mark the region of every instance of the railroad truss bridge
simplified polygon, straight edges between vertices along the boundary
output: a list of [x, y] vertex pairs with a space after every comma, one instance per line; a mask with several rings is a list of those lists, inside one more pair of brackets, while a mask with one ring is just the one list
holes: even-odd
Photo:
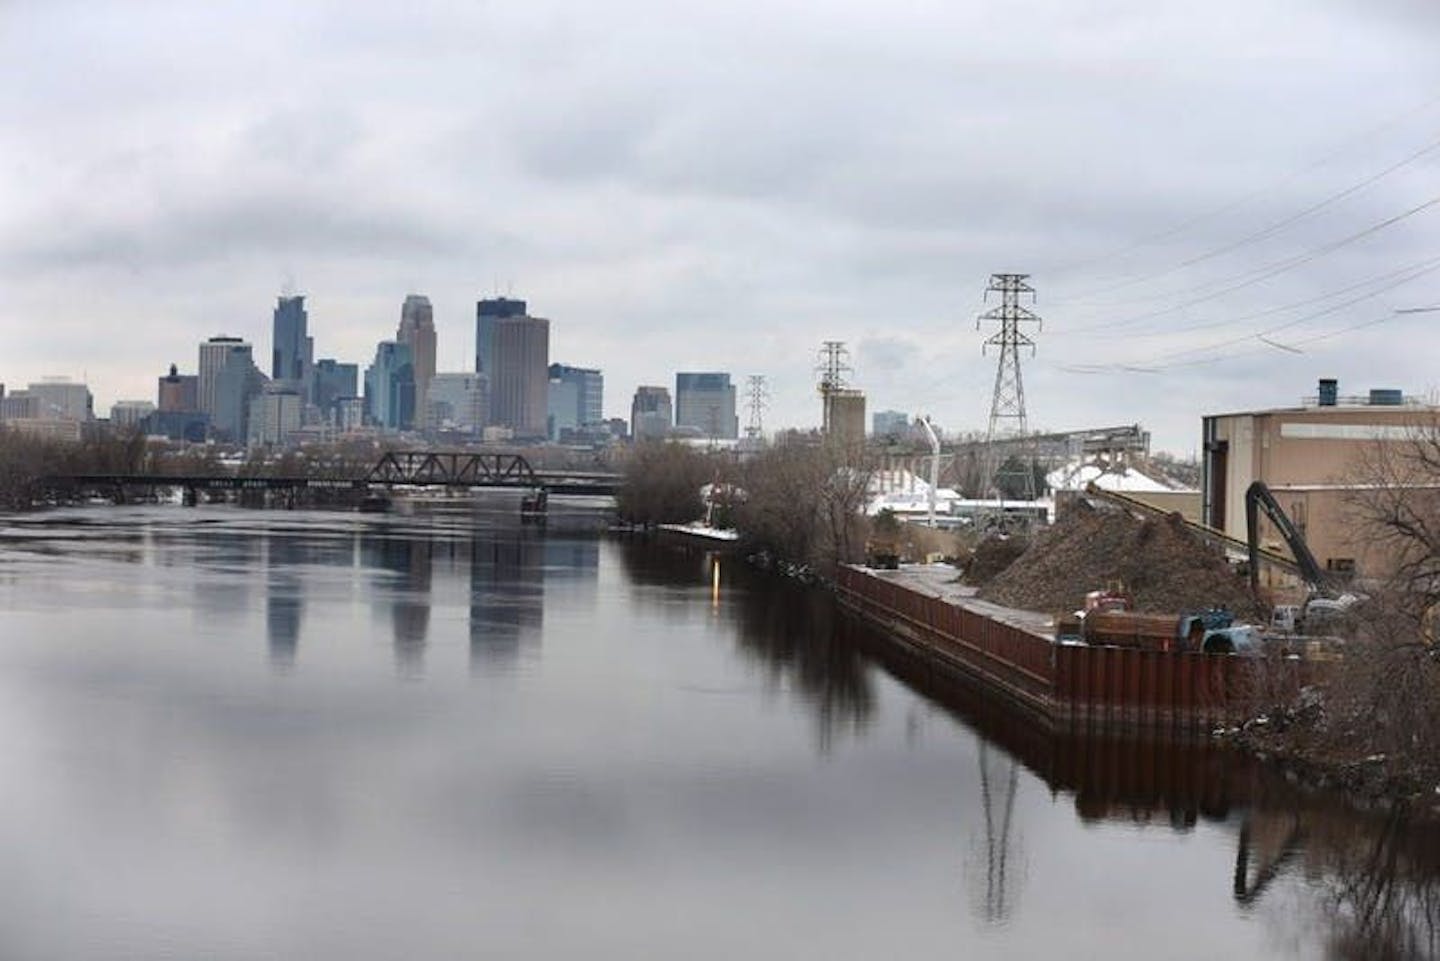
[[524, 510], [543, 512], [549, 496], [615, 496], [622, 480], [616, 473], [536, 470], [522, 454], [419, 451], [391, 451], [363, 473], [323, 475], [98, 473], [55, 475], [45, 479], [50, 489], [74, 494], [88, 491], [107, 495], [123, 502], [127, 488], [184, 488], [186, 503], [197, 503], [200, 491], [274, 491], [294, 493], [301, 491], [351, 491], [377, 497], [394, 488], [483, 488], [520, 490], [526, 494]]

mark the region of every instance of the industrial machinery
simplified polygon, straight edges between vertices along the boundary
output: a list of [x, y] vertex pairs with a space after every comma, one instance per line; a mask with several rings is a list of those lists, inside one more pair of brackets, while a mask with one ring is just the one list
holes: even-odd
[[1299, 633], [1319, 633], [1338, 619], [1359, 599], [1356, 595], [1341, 591], [1332, 577], [1322, 570], [1302, 535], [1279, 504], [1266, 484], [1258, 479], [1248, 487], [1245, 494], [1249, 577], [1251, 593], [1259, 596], [1259, 517], [1261, 510], [1275, 527], [1293, 555], [1308, 595], [1299, 609], [1279, 608], [1283, 615], [1277, 626]]
[[939, 464], [941, 452], [941, 446], [937, 435], [933, 429], [929, 415], [924, 415], [917, 418], [916, 423], [923, 429], [931, 448], [932, 453], [928, 494], [928, 507], [927, 526], [934, 528], [936, 524], [935, 516], [937, 491], [939, 480]]

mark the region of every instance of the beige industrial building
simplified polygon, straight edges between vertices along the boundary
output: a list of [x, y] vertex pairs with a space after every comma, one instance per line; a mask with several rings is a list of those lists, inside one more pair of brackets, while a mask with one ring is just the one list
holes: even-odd
[[[1321, 567], [1341, 576], [1382, 577], [1391, 572], [1393, 561], [1359, 525], [1353, 501], [1366, 487], [1362, 472], [1367, 456], [1374, 456], [1377, 445], [1409, 443], [1422, 431], [1440, 423], [1440, 408], [1406, 397], [1396, 390], [1374, 390], [1360, 397], [1341, 397], [1335, 380], [1320, 380], [1319, 393], [1298, 407], [1204, 416], [1202, 517], [1205, 524], [1241, 541], [1247, 537], [1245, 493], [1254, 480], [1263, 481], [1299, 530]], [[1288, 555], [1288, 550], [1276, 530], [1261, 516], [1260, 545]]]
[[863, 391], [851, 388], [831, 387], [822, 391], [823, 413], [823, 431], [828, 442], [841, 449], [858, 451], [864, 448], [866, 433], [866, 397]]

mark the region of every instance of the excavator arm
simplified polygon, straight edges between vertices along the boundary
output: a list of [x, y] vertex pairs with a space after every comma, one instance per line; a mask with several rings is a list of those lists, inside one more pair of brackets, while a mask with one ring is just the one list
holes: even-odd
[[1259, 512], [1263, 510], [1266, 516], [1276, 527], [1293, 555], [1308, 589], [1313, 594], [1324, 593], [1328, 588], [1328, 580], [1302, 536], [1276, 500], [1266, 483], [1256, 480], [1248, 487], [1245, 497], [1250, 588], [1253, 593], [1259, 590]]

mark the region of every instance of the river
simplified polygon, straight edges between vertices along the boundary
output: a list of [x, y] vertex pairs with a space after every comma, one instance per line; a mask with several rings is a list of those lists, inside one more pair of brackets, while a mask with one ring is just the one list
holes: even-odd
[[1440, 915], [1440, 835], [1303, 789], [1221, 750], [1049, 736], [980, 697], [890, 658], [883, 640], [835, 611], [829, 597], [754, 574], [737, 562], [602, 534], [599, 513], [559, 512], [544, 531], [513, 523], [513, 505], [449, 500], [386, 515], [204, 508], [89, 506], [0, 519], [0, 958], [1105, 958], [1399, 958], [1435, 956]]

